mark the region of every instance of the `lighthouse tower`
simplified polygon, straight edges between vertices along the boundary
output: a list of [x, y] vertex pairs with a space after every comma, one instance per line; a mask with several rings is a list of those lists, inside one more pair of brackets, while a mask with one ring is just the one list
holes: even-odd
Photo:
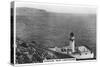
[[75, 52], [75, 40], [74, 33], [72, 31], [70, 34], [69, 45], [72, 50], [72, 52]]

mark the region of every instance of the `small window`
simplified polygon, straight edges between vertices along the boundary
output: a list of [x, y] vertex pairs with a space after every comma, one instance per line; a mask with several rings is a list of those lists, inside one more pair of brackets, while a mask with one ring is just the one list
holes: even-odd
[[66, 52], [66, 49], [64, 49], [64, 52]]
[[61, 49], [62, 52], [65, 52], [63, 51], [65, 50]]

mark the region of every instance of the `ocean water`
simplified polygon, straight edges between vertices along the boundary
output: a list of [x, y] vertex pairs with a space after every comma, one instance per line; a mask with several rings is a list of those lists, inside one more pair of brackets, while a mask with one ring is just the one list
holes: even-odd
[[77, 14], [61, 13], [56, 13], [50, 12], [43, 10], [32, 8], [19, 7], [21, 8], [17, 8], [16, 15], [17, 13], [16, 18], [16, 36], [21, 39], [27, 42], [32, 41], [37, 41], [38, 43], [47, 47], [53, 47], [57, 46], [60, 47], [69, 45], [69, 36], [70, 32], [73, 32], [75, 35], [75, 46], [84, 45], [88, 46], [95, 54], [95, 58], [96, 56], [96, 15], [94, 14]]

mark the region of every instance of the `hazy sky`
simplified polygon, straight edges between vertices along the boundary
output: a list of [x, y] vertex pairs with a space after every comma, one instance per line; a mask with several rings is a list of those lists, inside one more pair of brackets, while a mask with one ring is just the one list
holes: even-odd
[[15, 5], [16, 3], [16, 7], [28, 7], [40, 9], [44, 9], [48, 11], [54, 12], [65, 13], [75, 13], [88, 14], [95, 14], [96, 12], [96, 7], [94, 6], [86, 6], [72, 5], [74, 6], [70, 5], [65, 5], [61, 4], [63, 5], [59, 4], [58, 5], [54, 4], [50, 4], [42, 3], [38, 3], [24, 2], [16, 2]]

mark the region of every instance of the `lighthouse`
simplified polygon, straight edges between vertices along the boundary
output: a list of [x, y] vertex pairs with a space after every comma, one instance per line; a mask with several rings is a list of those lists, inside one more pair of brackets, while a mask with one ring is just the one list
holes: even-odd
[[72, 51], [73, 52], [75, 52], [75, 40], [74, 33], [72, 31], [70, 34], [69, 44], [70, 48]]

